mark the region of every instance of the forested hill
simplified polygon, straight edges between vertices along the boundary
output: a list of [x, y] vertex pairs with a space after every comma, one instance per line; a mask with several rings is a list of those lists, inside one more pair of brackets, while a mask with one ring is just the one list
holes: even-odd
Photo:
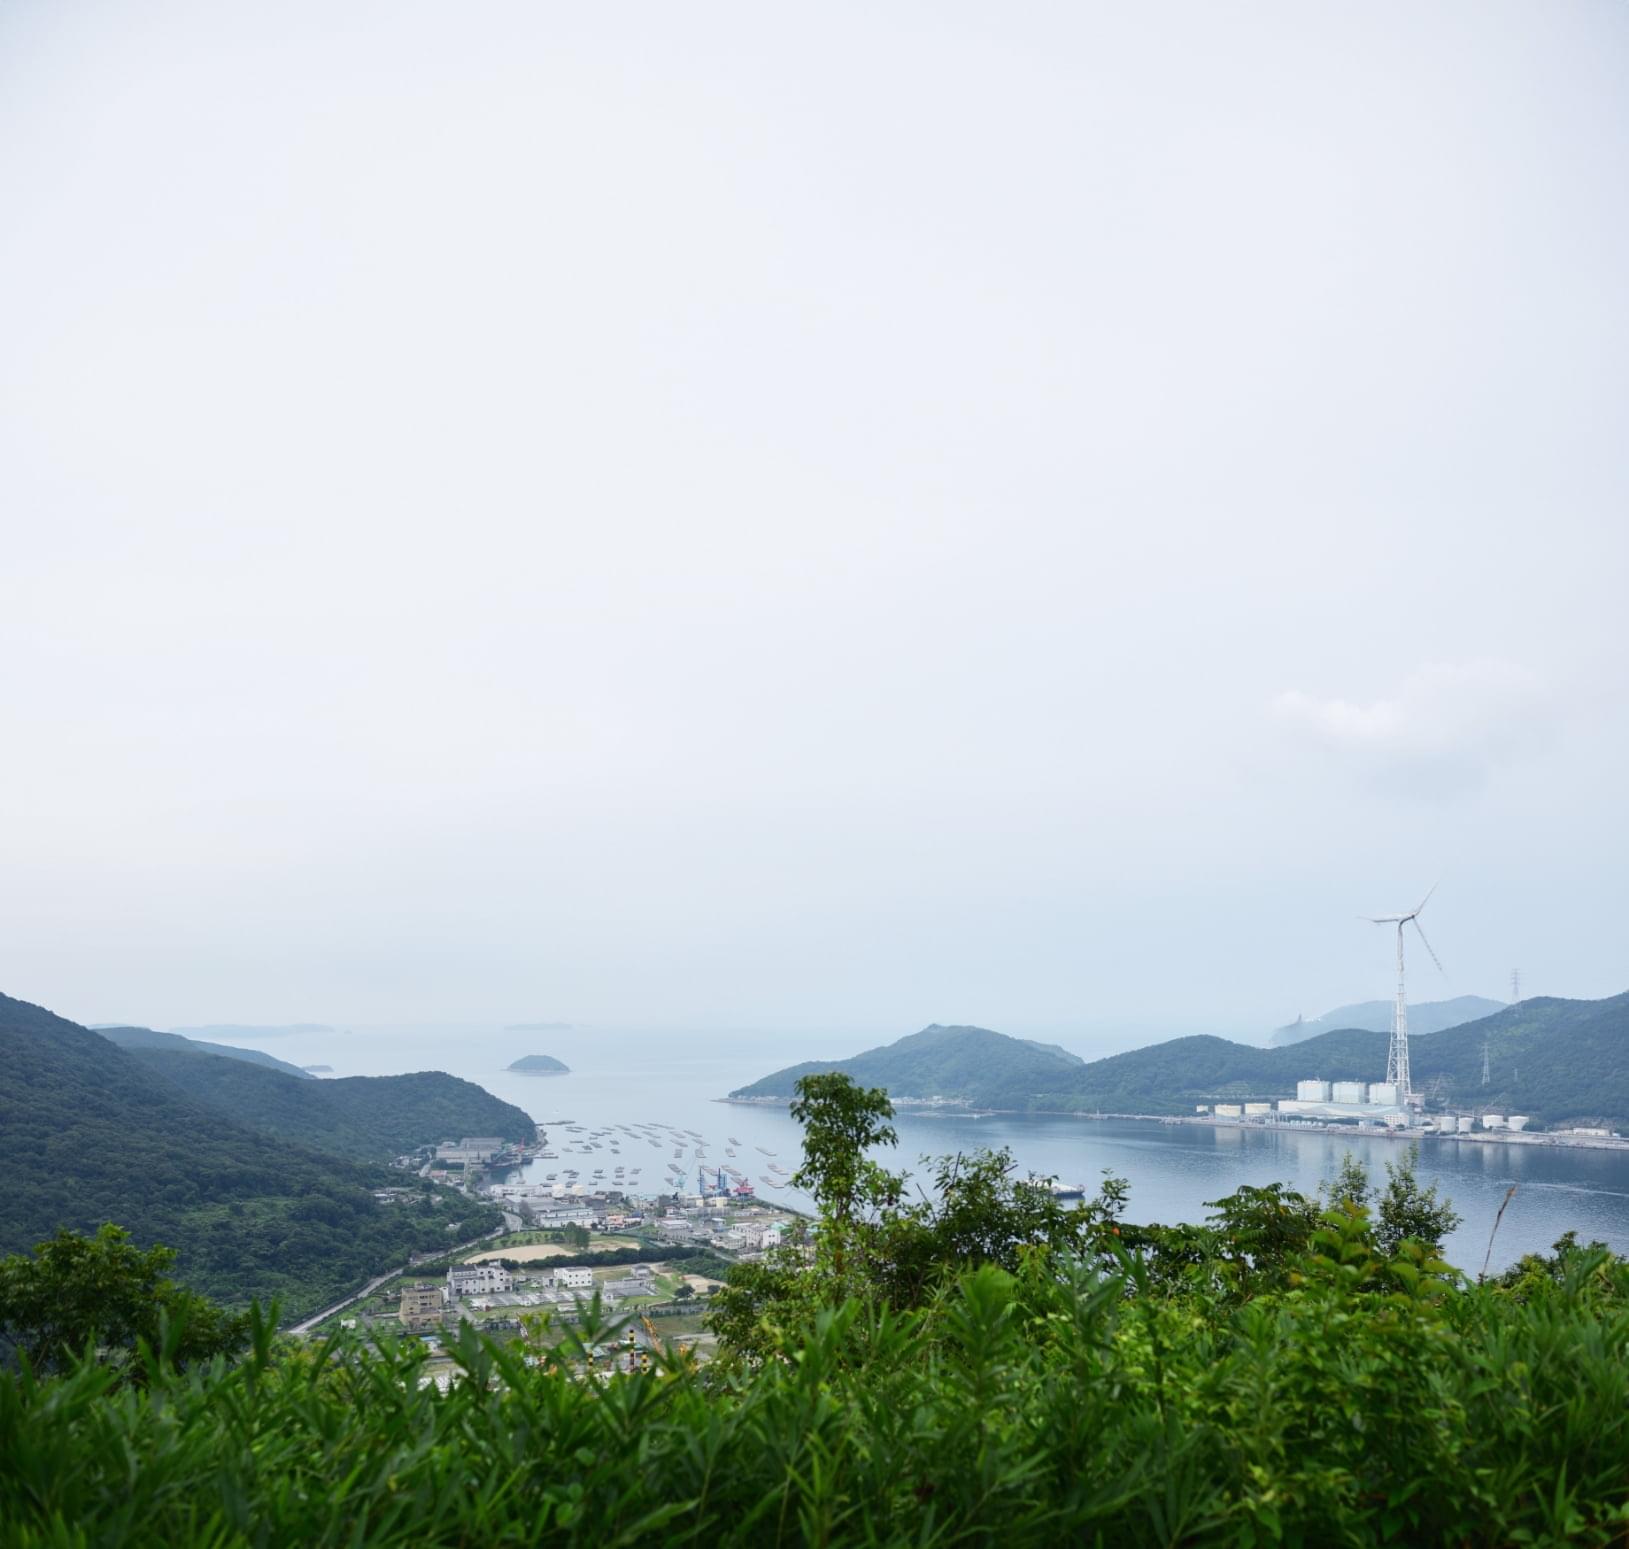
[[[1410, 1046], [1416, 1086], [1427, 1089], [1437, 1085], [1448, 1103], [1497, 1112], [1526, 1114], [1542, 1126], [1596, 1125], [1629, 1130], [1629, 993], [1597, 1001], [1538, 998], [1525, 1000], [1481, 1020], [1444, 1031]], [[1488, 1054], [1489, 1084], [1481, 1083], [1484, 1045]]]
[[789, 1098], [800, 1076], [842, 1069], [863, 1085], [885, 1087], [897, 1099], [944, 1099], [968, 1102], [976, 1107], [1031, 1108], [1040, 1094], [1071, 1091], [1086, 1067], [1078, 1057], [1059, 1048], [1021, 1040], [981, 1027], [933, 1025], [893, 1043], [844, 1060], [807, 1062], [786, 1068], [729, 1094], [732, 1098], [749, 1100]]
[[[1305, 1078], [1383, 1080], [1389, 1033], [1364, 1029], [1337, 1029], [1285, 1048], [1259, 1048], [1205, 1035], [1177, 1039], [1088, 1063], [1048, 1054], [1042, 1047], [983, 1029], [933, 1028], [849, 1060], [794, 1065], [730, 1094], [734, 1099], [789, 1099], [798, 1076], [840, 1068], [864, 1084], [886, 1087], [896, 1100], [948, 1099], [992, 1110], [1182, 1114], [1215, 1101], [1293, 1097], [1297, 1080]], [[1527, 1114], [1539, 1126], [1582, 1124], [1629, 1128], [1629, 1000], [1629, 993], [1601, 1001], [1529, 1000], [1479, 1020], [1423, 1037], [1411, 1047], [1415, 1086], [1452, 1107]], [[1484, 1043], [1488, 1046], [1491, 1081], [1480, 1083]]]
[[385, 1162], [419, 1147], [466, 1136], [489, 1136], [528, 1142], [536, 1137], [536, 1123], [523, 1110], [460, 1078], [439, 1072], [317, 1080], [205, 1054], [141, 1047], [131, 1051], [146, 1067], [174, 1086], [238, 1122], [322, 1150], [362, 1160]]
[[188, 1053], [210, 1054], [254, 1064], [307, 1080], [315, 1079], [299, 1067], [283, 1061], [261, 1051], [188, 1038], [178, 1034], [137, 1026], [104, 1026], [93, 1029], [96, 1033], [123, 1048], [134, 1050], [162, 1049]]
[[[475, 1236], [501, 1222], [500, 1213], [452, 1191], [423, 1184], [418, 1202], [385, 1206], [374, 1200], [372, 1189], [409, 1182], [402, 1173], [310, 1150], [239, 1124], [165, 1080], [144, 1061], [88, 1030], [35, 1006], [0, 994], [0, 1176], [0, 1254], [25, 1250], [63, 1226], [90, 1231], [108, 1220], [129, 1228], [140, 1244], [163, 1243], [180, 1251], [176, 1278], [230, 1304], [281, 1295], [285, 1316], [314, 1309], [418, 1251], [431, 1251]], [[218, 1062], [304, 1088], [324, 1088], [239, 1062]], [[199, 1054], [173, 1057], [208, 1062], [217, 1057]]]

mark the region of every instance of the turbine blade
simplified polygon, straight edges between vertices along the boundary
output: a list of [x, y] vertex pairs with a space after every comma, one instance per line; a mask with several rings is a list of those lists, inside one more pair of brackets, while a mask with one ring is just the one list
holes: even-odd
[[1446, 972], [1419, 923], [1416, 917], [1413, 922], [1420, 937], [1432, 959], [1442, 974], [1446, 977]]
[[1440, 885], [1440, 879], [1432, 885], [1428, 892], [1417, 907], [1413, 913], [1416, 917], [1422, 912], [1431, 897]]

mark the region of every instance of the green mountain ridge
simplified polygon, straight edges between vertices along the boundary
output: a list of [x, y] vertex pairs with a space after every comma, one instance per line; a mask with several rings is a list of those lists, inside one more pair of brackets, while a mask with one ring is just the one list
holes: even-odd
[[303, 1069], [261, 1051], [188, 1038], [180, 1034], [131, 1025], [104, 1025], [90, 1030], [127, 1050], [161, 1049], [189, 1053], [202, 1053], [259, 1065], [304, 1079], [311, 1079]]
[[864, 1085], [885, 1086], [896, 1099], [964, 1101], [979, 1107], [1028, 1107], [1037, 1093], [1061, 1089], [1086, 1066], [1081, 1058], [1065, 1051], [974, 1026], [933, 1026], [847, 1060], [803, 1062], [729, 1094], [735, 1100], [790, 1098], [794, 1081], [805, 1075], [842, 1069]]
[[439, 1072], [319, 1080], [303, 1073], [296, 1079], [279, 1071], [211, 1055], [156, 1048], [136, 1048], [130, 1052], [173, 1086], [237, 1122], [316, 1149], [361, 1161], [384, 1162], [421, 1147], [465, 1136], [495, 1136], [524, 1142], [536, 1137], [536, 1123], [523, 1111], [470, 1082]]
[[[163, 1243], [178, 1250], [177, 1279], [231, 1305], [280, 1296], [285, 1317], [313, 1311], [415, 1252], [433, 1252], [498, 1226], [501, 1212], [388, 1167], [367, 1165], [282, 1139], [235, 1120], [164, 1078], [162, 1062], [220, 1067], [304, 1093], [321, 1093], [330, 1085], [203, 1053], [128, 1050], [43, 1008], [0, 994], [0, 1165], [8, 1184], [0, 1199], [0, 1254], [26, 1250], [61, 1227], [91, 1232], [108, 1220], [126, 1226], [140, 1245]], [[407, 1184], [418, 1192], [413, 1201], [382, 1206], [373, 1190]]]
[[[1190, 1036], [1088, 1062], [1047, 1056], [1034, 1045], [986, 1029], [933, 1027], [849, 1059], [793, 1065], [729, 1094], [734, 1100], [788, 1100], [798, 1076], [841, 1068], [865, 1085], [884, 1086], [897, 1101], [956, 1101], [975, 1108], [1017, 1112], [1107, 1112], [1158, 1115], [1191, 1114], [1199, 1103], [1292, 1097], [1299, 1078], [1383, 1080], [1389, 1034], [1367, 1029], [1336, 1029], [1285, 1048], [1261, 1048], [1207, 1035]], [[1465, 1110], [1528, 1114], [1535, 1126], [1599, 1125], [1629, 1128], [1629, 993], [1598, 1001], [1534, 999], [1423, 1038], [1411, 1048], [1415, 1087], [1444, 1104]], [[1491, 1082], [1480, 1081], [1484, 1044], [1488, 1050]]]

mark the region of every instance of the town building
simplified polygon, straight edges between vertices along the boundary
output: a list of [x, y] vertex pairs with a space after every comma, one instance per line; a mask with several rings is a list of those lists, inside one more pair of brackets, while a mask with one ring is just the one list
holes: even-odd
[[593, 1282], [592, 1270], [587, 1267], [557, 1267], [551, 1273], [549, 1278], [555, 1286], [567, 1289], [591, 1289]]
[[399, 1306], [399, 1318], [405, 1330], [416, 1333], [438, 1329], [441, 1321], [442, 1291], [438, 1285], [421, 1283], [402, 1287]]
[[445, 1142], [437, 1146], [435, 1154], [437, 1160], [462, 1163], [466, 1165], [485, 1163], [509, 1148], [509, 1143], [499, 1137], [466, 1137], [455, 1143]]
[[533, 1224], [540, 1229], [558, 1229], [564, 1226], [575, 1225], [591, 1228], [595, 1226], [601, 1217], [595, 1205], [585, 1203], [577, 1204], [556, 1203], [535, 1208], [533, 1214]]
[[510, 1291], [513, 1287], [513, 1276], [508, 1269], [500, 1265], [486, 1263], [458, 1266], [450, 1270], [447, 1277], [446, 1300], [450, 1303], [467, 1296]]

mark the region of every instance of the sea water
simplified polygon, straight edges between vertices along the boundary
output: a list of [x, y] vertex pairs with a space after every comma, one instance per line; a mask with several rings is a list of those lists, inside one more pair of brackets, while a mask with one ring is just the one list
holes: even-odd
[[[631, 1193], [667, 1189], [670, 1162], [681, 1166], [693, 1191], [699, 1165], [732, 1167], [748, 1176], [761, 1198], [807, 1209], [811, 1202], [777, 1180], [772, 1162], [792, 1172], [800, 1160], [800, 1131], [783, 1107], [720, 1103], [728, 1092], [798, 1060], [851, 1056], [861, 1044], [852, 1036], [579, 1029], [532, 1033], [471, 1025], [376, 1027], [236, 1040], [295, 1064], [331, 1064], [336, 1077], [439, 1069], [472, 1081], [547, 1124], [570, 1120], [588, 1129], [656, 1122], [702, 1136], [656, 1145], [631, 1137], [600, 1141], [592, 1155], [566, 1154], [563, 1129], [549, 1137], [560, 1159], [529, 1164], [529, 1182], [574, 1166], [585, 1185], [599, 1167], [608, 1185], [621, 1164]], [[973, 1115], [902, 1110], [895, 1120], [900, 1142], [892, 1164], [927, 1178], [921, 1158], [986, 1147], [1010, 1148], [1020, 1169], [1095, 1190], [1106, 1171], [1130, 1182], [1129, 1219], [1145, 1222], [1202, 1222], [1209, 1203], [1245, 1184], [1280, 1182], [1309, 1195], [1334, 1174], [1348, 1149], [1383, 1183], [1385, 1162], [1400, 1160], [1407, 1146], [1382, 1136], [1050, 1116]], [[1512, 1184], [1516, 1188], [1492, 1244], [1491, 1267], [1500, 1269], [1527, 1251], [1544, 1251], [1566, 1229], [1629, 1254], [1629, 1152], [1427, 1139], [1421, 1141], [1418, 1175], [1448, 1196], [1465, 1221], [1446, 1243], [1448, 1259], [1473, 1274], [1481, 1268], [1496, 1216]], [[503, 1068], [528, 1053], [553, 1054], [572, 1068], [565, 1076], [523, 1076]]]

